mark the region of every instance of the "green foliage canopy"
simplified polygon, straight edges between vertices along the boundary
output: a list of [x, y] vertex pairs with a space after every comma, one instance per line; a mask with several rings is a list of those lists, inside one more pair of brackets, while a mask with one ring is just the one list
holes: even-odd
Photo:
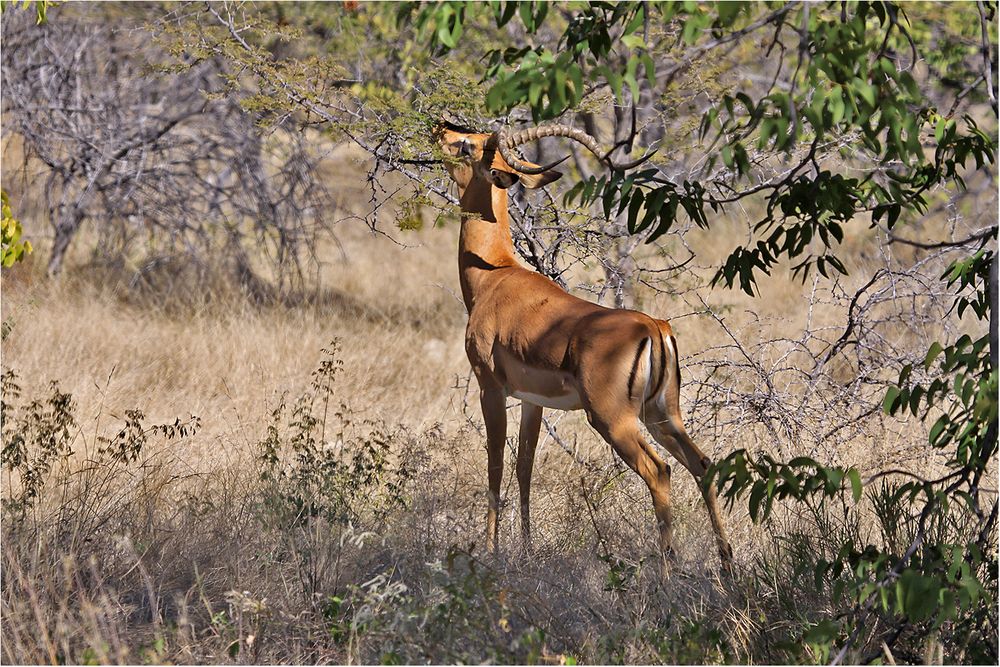
[[[566, 204], [603, 202], [606, 215], [627, 211], [630, 232], [647, 234], [650, 242], [670, 230], [680, 212], [707, 228], [709, 215], [740, 199], [762, 192], [767, 193], [766, 211], [755, 226], [756, 243], [735, 249], [715, 279], [753, 294], [759, 272], [768, 274], [781, 258], [796, 260], [795, 271], [805, 278], [813, 268], [824, 274], [847, 271], [835, 252], [846, 222], [863, 212], [892, 229], [903, 211], [926, 212], [926, 191], [948, 179], [962, 186], [964, 169], [995, 163], [995, 143], [969, 114], [957, 118], [934, 107], [919, 88], [911, 69], [930, 44], [917, 44], [900, 6], [881, 2], [835, 3], [591, 3], [575, 5], [555, 50], [529, 44], [486, 52], [487, 108], [494, 113], [506, 113], [524, 104], [536, 121], [556, 118], [574, 109], [588, 88], [609, 87], [619, 104], [640, 97], [641, 71], [652, 88], [663, 78], [668, 82], [703, 54], [758, 32], [771, 50], [792, 51], [780, 39], [791, 32], [797, 42], [788, 79], [757, 99], [744, 92], [727, 93], [704, 113], [699, 129], [701, 137], [710, 141], [707, 172], [720, 162], [725, 168], [703, 181], [674, 183], [658, 169], [588, 179], [565, 195]], [[548, 3], [494, 1], [487, 4], [444, 2], [409, 5], [417, 29], [439, 53], [457, 45], [465, 16], [490, 9], [499, 27], [519, 17], [528, 36], [537, 35], [549, 14]], [[666, 48], [649, 38], [650, 24], [675, 27], [685, 48], [678, 62], [658, 73], [656, 63]], [[817, 154], [848, 141], [860, 176], [850, 178], [820, 167]], [[751, 162], [750, 147], [785, 156], [792, 166], [763, 181], [764, 165]], [[818, 237], [822, 242], [818, 251], [809, 243]], [[925, 141], [933, 136], [932, 150], [925, 150]]]

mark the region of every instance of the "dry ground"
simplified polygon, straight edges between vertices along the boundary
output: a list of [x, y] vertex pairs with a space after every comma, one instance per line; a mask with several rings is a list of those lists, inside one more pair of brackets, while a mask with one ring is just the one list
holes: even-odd
[[[4, 597], [3, 657], [9, 661], [519, 661], [766, 661], [782, 655], [773, 644], [826, 610], [787, 588], [788, 558], [775, 543], [776, 527], [754, 528], [740, 505], [726, 515], [740, 570], [766, 565], [777, 579], [719, 579], [709, 528], [692, 479], [675, 475], [678, 565], [667, 582], [655, 574], [651, 507], [642, 483], [618, 463], [580, 414], [551, 415], [562, 444], [544, 433], [536, 464], [534, 514], [539, 545], [530, 557], [520, 552], [515, 501], [505, 504], [502, 557], [494, 560], [482, 551], [486, 476], [482, 425], [463, 350], [464, 308], [458, 299], [455, 226], [380, 236], [349, 220], [336, 228], [341, 251], [332, 242], [323, 254], [322, 281], [330, 296], [320, 304], [255, 306], [236, 297], [211, 300], [198, 308], [168, 308], [149, 295], [134, 299], [116, 278], [87, 269], [84, 256], [57, 282], [41, 278], [47, 228], [39, 218], [24, 218], [26, 233], [39, 247], [32, 259], [3, 275], [2, 318], [12, 329], [2, 344], [3, 370], [15, 370], [25, 400], [45, 397], [50, 380], [74, 398], [77, 426], [71, 431], [72, 457], [55, 467], [23, 527], [5, 526], [8, 542], [37, 538], [37, 546], [5, 555], [5, 569], [25, 597]], [[927, 468], [921, 427], [876, 416], [818, 449], [815, 434], [826, 431], [821, 410], [797, 436], [757, 424], [745, 405], [713, 409], [712, 386], [752, 391], [756, 382], [733, 339], [698, 299], [703, 297], [734, 335], [759, 358], [792, 367], [806, 358], [768, 341], [797, 338], [807, 328], [833, 340], [844, 325], [846, 299], [809, 303], [821, 283], [793, 281], [786, 270], [761, 284], [761, 298], [705, 287], [707, 268], [686, 277], [698, 288], [670, 295], [639, 287], [636, 300], [650, 313], [673, 319], [681, 347], [685, 414], [692, 414], [692, 435], [713, 458], [739, 447], [791, 455], [801, 452], [873, 472], [890, 463]], [[288, 502], [288, 484], [301, 483], [304, 497], [329, 497], [295, 460], [294, 425], [278, 424], [283, 469], [302, 473], [296, 480], [267, 478], [260, 454], [275, 408], [309, 391], [311, 375], [332, 340], [340, 341], [332, 411], [346, 404], [350, 423], [336, 438], [326, 432], [312, 451], [312, 463], [360, 452], [369, 477], [348, 479], [337, 493], [352, 522], [296, 519], [268, 504]], [[170, 439], [151, 433], [134, 461], [99, 455], [100, 437], [114, 437], [131, 409], [142, 410], [147, 426], [200, 417], [200, 429], [187, 437]], [[858, 220], [846, 245], [852, 275], [840, 284], [848, 296], [884, 261], [874, 231]], [[746, 232], [736, 221], [686, 235], [700, 266], [709, 266]], [[940, 332], [940, 318], [883, 329], [914, 350]], [[361, 182], [348, 181], [358, 164], [331, 166], [343, 186], [346, 214], [366, 200]], [[785, 371], [773, 370], [787, 394], [797, 390]], [[580, 267], [575, 281], [599, 279], [594, 268]], [[511, 401], [509, 436], [516, 433], [516, 401]], [[847, 380], [858, 371], [847, 362], [838, 372]], [[796, 516], [777, 516], [780, 527], [794, 525]], [[509, 469], [504, 492], [517, 497]], [[18, 488], [7, 475], [5, 498]], [[650, 253], [639, 264], [656, 266]]]

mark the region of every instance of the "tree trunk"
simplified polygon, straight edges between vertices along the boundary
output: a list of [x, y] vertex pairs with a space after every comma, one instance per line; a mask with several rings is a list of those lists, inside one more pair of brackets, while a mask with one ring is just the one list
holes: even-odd
[[989, 337], [991, 369], [996, 370], [998, 366], [998, 329], [997, 312], [998, 288], [998, 256], [995, 252], [991, 262], [989, 273], [987, 289], [989, 308]]
[[[998, 367], [998, 326], [997, 315], [998, 283], [998, 256], [995, 252], [990, 265], [987, 288], [989, 311], [989, 323], [990, 372], [996, 372]], [[998, 436], [998, 420], [994, 418], [987, 427], [986, 438], [987, 443], [994, 443]]]
[[84, 217], [83, 212], [79, 209], [74, 207], [68, 211], [64, 208], [59, 212], [58, 221], [54, 225], [54, 239], [47, 268], [47, 275], [51, 278], [58, 276], [62, 272], [65, 255], [72, 241], [82, 224]]

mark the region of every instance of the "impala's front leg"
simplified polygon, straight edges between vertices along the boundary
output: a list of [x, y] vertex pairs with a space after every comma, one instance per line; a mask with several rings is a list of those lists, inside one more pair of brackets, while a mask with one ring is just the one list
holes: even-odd
[[530, 509], [530, 487], [535, 451], [539, 436], [543, 410], [540, 406], [525, 402], [521, 403], [521, 419], [517, 457], [517, 463], [516, 472], [519, 486], [521, 521], [523, 545], [527, 551], [531, 546]]
[[505, 394], [500, 386], [480, 378], [481, 393], [480, 398], [487, 434], [489, 502], [487, 518], [487, 545], [489, 550], [496, 552], [498, 548], [498, 513], [503, 467], [503, 460], [506, 432], [506, 417]]

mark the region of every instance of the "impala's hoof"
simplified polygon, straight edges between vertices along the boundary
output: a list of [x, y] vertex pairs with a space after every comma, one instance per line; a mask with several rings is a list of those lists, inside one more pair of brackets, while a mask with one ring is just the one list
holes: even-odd
[[730, 560], [722, 560], [719, 569], [719, 575], [722, 580], [733, 580], [735, 573], [734, 563]]
[[666, 547], [660, 549], [660, 557], [659, 559], [661, 576], [665, 578], [669, 578], [675, 568], [677, 559], [676, 554], [672, 547]]

